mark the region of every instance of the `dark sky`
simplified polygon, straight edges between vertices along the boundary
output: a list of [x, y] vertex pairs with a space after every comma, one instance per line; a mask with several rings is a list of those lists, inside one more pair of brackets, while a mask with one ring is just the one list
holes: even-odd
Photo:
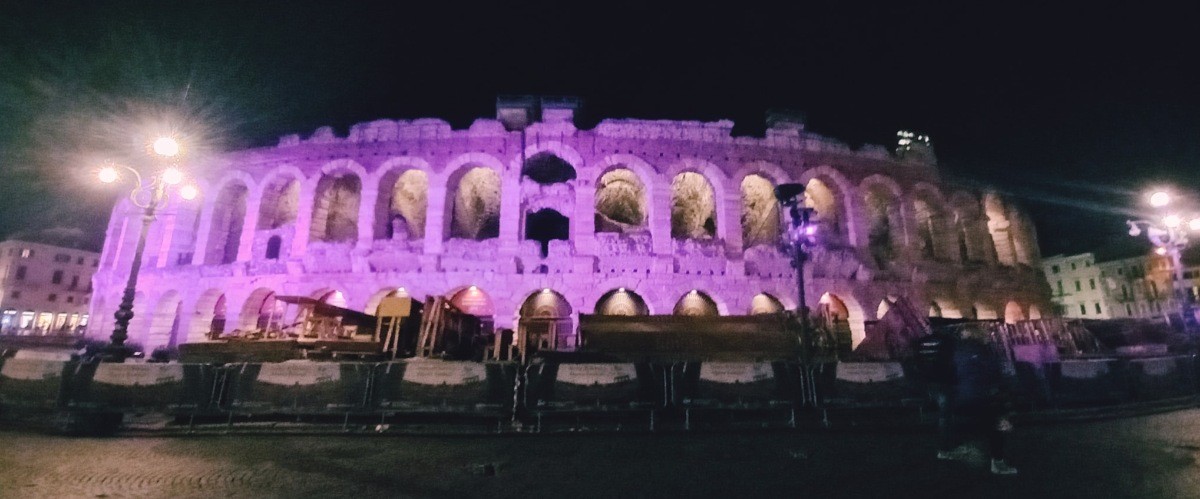
[[772, 106], [804, 110], [810, 130], [850, 142], [892, 145], [896, 129], [912, 129], [931, 134], [945, 175], [960, 185], [997, 185], [1033, 213], [1045, 255], [1130, 244], [1122, 223], [1141, 190], [1160, 183], [1193, 193], [1200, 178], [1200, 16], [1194, 7], [1158, 6], [1147, 1], [1125, 8], [1004, 2], [784, 2], [780, 5], [735, 2], [722, 6], [652, 6], [647, 2], [549, 2], [502, 6], [497, 2], [388, 2], [384, 6], [352, 2], [112, 2], [60, 3], [5, 1], [0, 9], [0, 237], [41, 226], [81, 227], [93, 235], [102, 227], [113, 195], [80, 179], [97, 158], [131, 156], [146, 126], [170, 122], [186, 131], [193, 143], [212, 149], [273, 144], [278, 135], [381, 118], [441, 117], [460, 127], [492, 112], [497, 93], [569, 94], [584, 97], [583, 127], [605, 117], [736, 120], [738, 133], [761, 133], [763, 112]]

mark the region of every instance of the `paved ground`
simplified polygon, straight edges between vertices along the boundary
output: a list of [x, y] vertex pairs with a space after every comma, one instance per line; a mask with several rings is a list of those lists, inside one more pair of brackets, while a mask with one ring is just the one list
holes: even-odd
[[790, 432], [645, 435], [582, 435], [474, 437], [342, 436], [250, 436], [146, 437], [89, 439], [0, 431], [0, 497], [552, 497], [684, 497], [707, 496], [750, 497], [1078, 497], [1200, 497], [1200, 409], [1131, 419], [1021, 428], [1012, 442], [1012, 462], [1022, 470], [1016, 477], [992, 477], [977, 463], [936, 462], [932, 435], [921, 433]]

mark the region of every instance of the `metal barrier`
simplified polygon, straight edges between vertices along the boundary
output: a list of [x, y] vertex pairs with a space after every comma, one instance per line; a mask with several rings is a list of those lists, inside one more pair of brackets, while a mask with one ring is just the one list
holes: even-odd
[[1130, 393], [1124, 366], [1116, 359], [1071, 359], [1047, 365], [1047, 377], [1050, 383], [1055, 404], [1073, 406], [1104, 404], [1116, 404], [1130, 399]]
[[1167, 357], [1136, 359], [1129, 360], [1127, 371], [1129, 378], [1132, 397], [1138, 400], [1152, 400], [1187, 396], [1196, 394], [1195, 358], [1190, 356]]
[[458, 412], [466, 414], [497, 413], [511, 411], [514, 401], [513, 393], [517, 369], [516, 363], [449, 361], [427, 359], [411, 359], [402, 361], [377, 364], [374, 369], [371, 407], [382, 411], [399, 413]]
[[801, 397], [801, 368], [794, 362], [778, 361], [774, 362], [708, 362], [683, 364], [678, 376], [674, 377], [674, 388], [679, 397], [678, 402], [684, 409], [684, 428], [691, 429], [694, 411], [727, 413], [731, 421], [735, 412], [754, 412], [764, 416], [769, 413], [783, 411], [787, 418], [787, 424], [794, 427], [796, 423], [795, 408]]
[[241, 364], [226, 367], [222, 408], [232, 413], [258, 414], [280, 413], [287, 414], [323, 414], [356, 412], [367, 408], [372, 365], [365, 363], [342, 363], [299, 361], [288, 361], [283, 363]]
[[137, 412], [159, 412], [173, 414], [195, 414], [210, 410], [216, 393], [217, 368], [206, 364], [177, 364], [155, 363], [127, 364], [90, 362], [78, 364], [72, 373], [67, 403], [68, 408], [96, 409]]
[[0, 368], [0, 405], [28, 409], [57, 409], [65, 403], [71, 377], [77, 362], [28, 358], [3, 358], [3, 364]]

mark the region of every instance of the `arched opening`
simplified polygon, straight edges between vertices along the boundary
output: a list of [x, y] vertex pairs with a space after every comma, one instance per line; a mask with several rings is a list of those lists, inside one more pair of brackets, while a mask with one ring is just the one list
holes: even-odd
[[1043, 318], [1042, 313], [1039, 307], [1035, 304], [1031, 304], [1029, 307], [1029, 313], [1028, 315], [1030, 320], [1039, 320]]
[[501, 194], [501, 181], [498, 173], [488, 168], [475, 167], [463, 174], [453, 186], [450, 210], [451, 211], [449, 237], [476, 240], [484, 240], [498, 237], [500, 224]]
[[574, 327], [572, 318], [573, 310], [563, 295], [549, 289], [544, 289], [529, 296], [519, 309], [518, 338], [525, 338], [526, 343], [536, 345], [539, 350], [573, 350], [576, 345]]
[[222, 188], [214, 202], [209, 235], [205, 251], [204, 263], [209, 265], [231, 263], [236, 261], [245, 219], [248, 188], [243, 184], [239, 182], [229, 184]]
[[265, 259], [278, 259], [280, 255], [282, 243], [282, 238], [278, 235], [273, 235], [268, 240], [265, 255]]
[[1016, 301], [1011, 301], [1006, 304], [1004, 315], [1004, 319], [1005, 323], [1012, 324], [1017, 322], [1026, 320], [1026, 317], [1020, 305]]
[[491, 331], [494, 323], [494, 310], [493, 303], [489, 295], [481, 289], [476, 286], [470, 286], [457, 292], [451, 298], [449, 302], [463, 312], [478, 317], [483, 324], [483, 331]]
[[337, 307], [346, 308], [348, 303], [344, 293], [339, 290], [327, 290], [329, 291], [322, 292], [317, 299], [321, 302]]
[[281, 330], [286, 326], [283, 315], [286, 309], [286, 305], [276, 299], [276, 293], [266, 288], [259, 288], [252, 292], [243, 305], [239, 319], [239, 328], [244, 329], [252, 328], [256, 331], [268, 332]]
[[549, 248], [549, 241], [554, 240], [568, 240], [570, 235], [570, 219], [553, 209], [545, 208], [526, 215], [525, 239], [539, 241], [542, 256], [547, 256]]
[[703, 175], [693, 172], [684, 172], [675, 176], [672, 182], [671, 234], [673, 239], [710, 239], [716, 236], [716, 207], [713, 187]]
[[608, 172], [601, 176], [597, 186], [595, 202], [595, 232], [608, 232], [627, 233], [644, 229], [647, 217], [645, 188], [638, 176], [631, 169], [619, 168]]
[[260, 201], [258, 225], [255, 230], [272, 230], [293, 223], [296, 219], [299, 202], [300, 184], [299, 180], [289, 176], [281, 176], [274, 179], [264, 187], [262, 197]]
[[716, 316], [720, 315], [717, 305], [713, 299], [705, 293], [697, 290], [692, 290], [683, 295], [677, 302], [673, 310], [673, 315], [702, 317], [707, 316]]
[[384, 298], [393, 297], [411, 297], [408, 290], [403, 287], [389, 287], [378, 291], [368, 299], [364, 312], [368, 314], [375, 315], [381, 302]]
[[779, 205], [774, 196], [774, 184], [766, 178], [760, 175], [747, 175], [741, 183], [742, 205], [741, 223], [744, 247], [748, 248], [758, 245], [774, 245], [778, 243], [781, 230]]
[[941, 307], [935, 302], [931, 302], [929, 308], [928, 313], [928, 317], [935, 318], [943, 318], [943, 313]]
[[354, 242], [358, 236], [358, 216], [361, 193], [361, 180], [354, 174], [344, 173], [339, 175], [324, 175], [318, 183], [313, 204], [313, 212], [310, 230], [310, 241], [339, 242]]
[[887, 299], [882, 299], [877, 308], [876, 319], [880, 319], [884, 317], [891, 308], [891, 302]]
[[155, 307], [150, 322], [145, 348], [149, 351], [162, 346], [173, 347], [179, 343], [181, 317], [180, 312], [182, 301], [178, 292], [168, 291], [159, 301]]
[[751, 315], [774, 314], [785, 312], [785, 309], [783, 305], [778, 299], [771, 295], [766, 293], [759, 293], [752, 298], [748, 314]]
[[984, 208], [988, 221], [987, 225], [995, 250], [997, 261], [1003, 265], [1013, 265], [1017, 264], [1016, 249], [1013, 238], [1013, 228], [1007, 216], [1007, 207], [1001, 198], [993, 193], [989, 193], [984, 196]]
[[962, 251], [958, 248], [952, 248], [951, 243], [946, 240], [952, 238], [954, 234], [947, 230], [945, 211], [940, 202], [929, 196], [920, 196], [913, 200], [913, 212], [915, 253], [921, 258], [928, 260], [947, 260], [953, 251]]
[[595, 307], [595, 314], [600, 315], [632, 316], [649, 315], [650, 313], [648, 306], [642, 297], [634, 292], [621, 287], [617, 289], [610, 291], [601, 296]]
[[951, 199], [954, 215], [954, 230], [956, 234], [958, 258], [962, 262], [981, 262], [986, 261], [986, 253], [984, 244], [980, 242], [984, 225], [981, 219], [980, 210], [978, 201], [963, 193], [958, 193]]
[[[940, 315], [935, 316], [950, 319], [957, 319], [970, 318], [974, 316], [964, 316], [963, 311], [954, 304], [954, 302], [942, 298], [934, 299], [931, 305], [931, 314], [934, 306]], [[973, 311], [967, 311], [969, 315]]]
[[865, 337], [865, 327], [862, 308], [851, 298], [842, 296], [827, 292], [822, 295], [813, 314], [814, 322], [818, 327], [824, 330], [840, 354], [849, 354]]
[[864, 194], [864, 210], [868, 232], [868, 250], [874, 261], [879, 268], [888, 268], [897, 256], [897, 240], [900, 236], [896, 200], [892, 192], [884, 187], [876, 184], [866, 188]]
[[995, 320], [1000, 319], [996, 309], [985, 304], [977, 303], [973, 307], [975, 319], [980, 320]]
[[575, 169], [567, 162], [552, 153], [546, 152], [540, 152], [526, 159], [523, 165], [521, 175], [539, 184], [546, 185], [565, 182], [575, 179], [576, 175]]
[[[215, 338], [224, 332], [225, 318], [225, 295], [220, 289], [209, 289], [200, 295], [197, 300], [189, 327], [188, 341], [198, 341]], [[214, 337], [214, 325], [220, 326]]]
[[840, 245], [845, 244], [847, 240], [846, 235], [845, 218], [843, 213], [841, 193], [834, 191], [826, 182], [819, 178], [813, 178], [806, 184], [804, 194], [805, 206], [814, 210], [813, 221], [818, 224], [818, 233], [827, 245]]
[[424, 237], [428, 198], [428, 176], [423, 170], [409, 169], [402, 172], [390, 171], [380, 181], [376, 208], [374, 238], [399, 241], [416, 240]]

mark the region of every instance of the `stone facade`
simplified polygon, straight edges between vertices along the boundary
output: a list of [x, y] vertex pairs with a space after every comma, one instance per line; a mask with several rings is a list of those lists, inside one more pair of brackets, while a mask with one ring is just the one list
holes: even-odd
[[[774, 120], [763, 137], [734, 137], [730, 121], [705, 122], [611, 119], [585, 131], [573, 125], [571, 108], [545, 102], [499, 109], [499, 119], [480, 119], [460, 131], [437, 119], [382, 120], [354, 125], [345, 138], [324, 127], [305, 138], [290, 134], [273, 147], [233, 152], [187, 167], [199, 176], [204, 199], [189, 202], [174, 198], [150, 232], [130, 336], [147, 347], [203, 339], [210, 330], [249, 329], [274, 311], [272, 294], [313, 296], [371, 313], [382, 297], [398, 290], [415, 296], [452, 295], [463, 307], [492, 318], [496, 327], [516, 327], [529, 316], [557, 321], [559, 334], [571, 336], [579, 312], [741, 314], [797, 306], [794, 272], [777, 246], [783, 222], [771, 189], [782, 182], [807, 184], [807, 203], [816, 209], [822, 244], [807, 267], [808, 303], [848, 321], [856, 342], [890, 300], [903, 295], [945, 317], [1021, 318], [1050, 308], [1033, 230], [1028, 218], [996, 193], [950, 190], [942, 186], [930, 147], [905, 142], [895, 153], [875, 145], [857, 149], [809, 132], [796, 120]], [[124, 201], [114, 208], [95, 284], [90, 334], [106, 336], [131, 262], [140, 218]]]

